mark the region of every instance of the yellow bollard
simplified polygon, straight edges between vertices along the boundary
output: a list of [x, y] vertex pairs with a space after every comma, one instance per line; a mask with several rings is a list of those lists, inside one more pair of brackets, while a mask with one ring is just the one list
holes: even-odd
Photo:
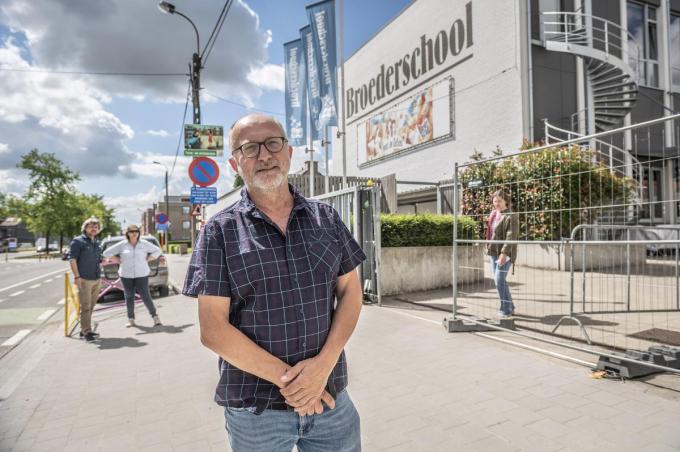
[[68, 336], [68, 329], [69, 321], [68, 323], [69, 311], [69, 272], [64, 273], [64, 332], [65, 336]]

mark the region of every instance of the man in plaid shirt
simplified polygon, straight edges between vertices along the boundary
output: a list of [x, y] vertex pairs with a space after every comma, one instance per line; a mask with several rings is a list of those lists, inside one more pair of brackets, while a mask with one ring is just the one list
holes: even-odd
[[357, 323], [362, 304], [362, 291], [356, 268], [366, 257], [334, 209], [326, 204], [302, 197], [287, 181], [292, 152], [282, 127], [273, 117], [252, 113], [238, 120], [230, 130], [231, 166], [242, 178], [245, 184], [240, 201], [218, 213], [206, 223], [196, 242], [183, 290], [184, 295], [198, 297], [201, 342], [219, 355], [220, 378], [214, 400], [225, 408], [226, 425], [232, 449], [236, 451], [291, 450], [296, 444], [299, 451], [356, 451], [361, 449], [359, 416], [347, 392], [347, 368], [343, 349]]

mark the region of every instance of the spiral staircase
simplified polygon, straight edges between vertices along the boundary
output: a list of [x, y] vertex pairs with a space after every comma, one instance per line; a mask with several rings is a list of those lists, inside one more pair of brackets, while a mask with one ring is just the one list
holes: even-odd
[[[552, 125], [545, 119], [545, 140], [547, 144], [578, 138], [585, 135], [578, 130], [585, 130], [590, 134], [614, 129], [623, 125], [624, 118], [633, 108], [637, 99], [641, 53], [630, 33], [616, 23], [597, 17], [576, 12], [546, 12], [541, 14], [541, 41], [546, 50], [571, 54], [583, 58], [586, 76], [589, 108], [573, 114], [570, 123], [570, 130]], [[640, 199], [642, 183], [642, 166], [636, 157], [627, 150], [598, 138], [586, 141], [581, 146], [594, 152], [595, 158], [607, 166], [614, 173], [633, 178], [636, 183], [636, 197]], [[608, 222], [628, 222], [632, 220], [630, 211], [608, 218]], [[585, 125], [578, 119], [585, 118]]]

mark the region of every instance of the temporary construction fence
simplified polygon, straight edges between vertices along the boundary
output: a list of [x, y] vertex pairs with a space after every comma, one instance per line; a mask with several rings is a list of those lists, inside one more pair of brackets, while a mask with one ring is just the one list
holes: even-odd
[[380, 287], [380, 261], [381, 225], [380, 218], [382, 198], [382, 193], [380, 181], [369, 181], [366, 185], [351, 187], [314, 197], [329, 204], [337, 210], [342, 220], [349, 229], [355, 239], [361, 246], [367, 258], [359, 268], [360, 276], [363, 286], [364, 301], [381, 304]]
[[[680, 346], [680, 226], [677, 226], [680, 206], [680, 114], [639, 124], [526, 149], [520, 152], [456, 165], [454, 177], [454, 233], [453, 316], [444, 323], [452, 332], [483, 328], [511, 331], [589, 353], [645, 364], [656, 368], [680, 373], [680, 360], [649, 363], [649, 356], [639, 354], [632, 358], [611, 353], [626, 350], [647, 350], [651, 347]], [[505, 243], [517, 246], [518, 257], [507, 277], [515, 307], [515, 316], [497, 322], [500, 303], [487, 256], [482, 267], [471, 268], [457, 265], [458, 247], [469, 247], [477, 253], [484, 253], [487, 245]], [[519, 222], [519, 234], [510, 239], [495, 241], [461, 236], [457, 224], [458, 215], [465, 215], [477, 220], [477, 237], [486, 237], [488, 216], [492, 210], [491, 194], [500, 188], [512, 196], [512, 213]], [[477, 282], [466, 282], [458, 276], [464, 271], [478, 273]], [[612, 147], [617, 148], [618, 158], [613, 158]]]

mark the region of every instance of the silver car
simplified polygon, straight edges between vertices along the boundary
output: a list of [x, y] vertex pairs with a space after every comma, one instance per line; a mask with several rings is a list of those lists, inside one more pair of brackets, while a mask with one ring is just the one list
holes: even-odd
[[[104, 257], [100, 264], [101, 268], [101, 287], [99, 297], [100, 301], [104, 299], [107, 294], [116, 293], [120, 294], [124, 291], [121, 279], [118, 272], [119, 264], [111, 262]], [[151, 291], [157, 291], [160, 297], [165, 297], [169, 295], [167, 261], [162, 254], [158, 259], [149, 262], [150, 271], [149, 278], [149, 287]], [[114, 236], [106, 238], [102, 242], [102, 251], [126, 239], [126, 236]], [[148, 241], [156, 246], [160, 247], [158, 242], [154, 236], [142, 236], [141, 239]]]

